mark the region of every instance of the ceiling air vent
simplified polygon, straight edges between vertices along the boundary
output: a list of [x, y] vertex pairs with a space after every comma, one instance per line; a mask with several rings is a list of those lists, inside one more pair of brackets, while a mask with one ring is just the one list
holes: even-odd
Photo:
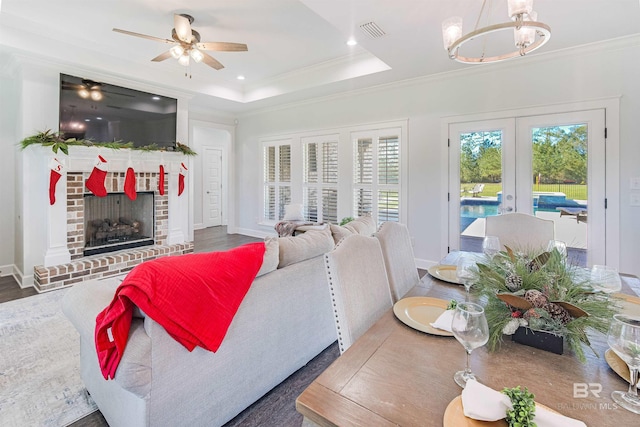
[[363, 24], [359, 26], [362, 31], [370, 37], [374, 39], [382, 37], [383, 36], [387, 34], [374, 22], [368, 22]]

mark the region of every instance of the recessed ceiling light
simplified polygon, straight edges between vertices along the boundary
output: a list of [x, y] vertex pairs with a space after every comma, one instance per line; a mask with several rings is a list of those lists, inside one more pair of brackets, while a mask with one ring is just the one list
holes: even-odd
[[159, 96], [153, 96], [152, 99], [157, 101], [161, 99], [160, 98]]
[[102, 117], [96, 117], [97, 120], [102, 120]]
[[352, 38], [350, 39], [345, 43], [350, 46], [354, 46], [358, 44], [356, 40]]
[[238, 75], [237, 78], [239, 80], [245, 80], [245, 76], [241, 75]]
[[91, 120], [87, 118], [88, 119], [84, 119], [85, 122], [90, 122]]

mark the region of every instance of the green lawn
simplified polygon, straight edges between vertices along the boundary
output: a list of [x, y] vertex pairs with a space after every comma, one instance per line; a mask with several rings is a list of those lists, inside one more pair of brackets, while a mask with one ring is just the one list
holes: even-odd
[[[565, 194], [568, 199], [587, 200], [587, 184], [537, 184], [533, 186], [533, 191], [546, 192], [561, 192]], [[485, 186], [483, 191], [479, 196], [490, 197], [496, 197], [498, 191], [502, 190], [502, 183], [484, 183]], [[468, 197], [472, 195], [466, 191], [472, 189], [476, 183], [461, 183], [461, 189], [465, 192], [461, 192], [461, 197]]]

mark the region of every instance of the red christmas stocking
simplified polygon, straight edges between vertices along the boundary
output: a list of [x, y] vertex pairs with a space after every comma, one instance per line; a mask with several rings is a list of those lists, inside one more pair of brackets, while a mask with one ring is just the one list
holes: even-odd
[[165, 185], [164, 166], [161, 164], [159, 167], [158, 189], [160, 195], [164, 195], [165, 191], [164, 187]]
[[95, 196], [100, 197], [104, 197], [108, 194], [104, 184], [107, 172], [107, 161], [103, 157], [99, 155], [98, 158], [98, 163], [94, 167], [90, 175], [85, 184], [87, 189], [89, 189]]
[[124, 187], [124, 191], [127, 196], [132, 200], [136, 200], [137, 196], [136, 185], [136, 180], [135, 173], [133, 168], [129, 167], [127, 170], [125, 180]]
[[178, 187], [178, 196], [179, 196], [183, 193], [185, 184], [185, 176], [187, 169], [183, 162], [182, 164], [181, 162], [181, 166], [179, 174]]
[[55, 157], [49, 162], [50, 171], [49, 194], [50, 201], [50, 205], [54, 205], [56, 201], [55, 196], [55, 190], [57, 183], [61, 177], [64, 167]]

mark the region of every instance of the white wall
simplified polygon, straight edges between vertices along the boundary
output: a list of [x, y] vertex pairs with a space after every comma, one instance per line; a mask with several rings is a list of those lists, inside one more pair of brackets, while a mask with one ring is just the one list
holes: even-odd
[[6, 243], [14, 241], [16, 228], [15, 219], [15, 177], [16, 173], [15, 162], [19, 149], [16, 143], [17, 139], [16, 135], [19, 101], [19, 84], [15, 64], [8, 58], [0, 58], [5, 65], [0, 71], [0, 148], [1, 152], [0, 157], [0, 201], [2, 205], [0, 212], [0, 242], [4, 242], [0, 246], [0, 276], [13, 274], [14, 254], [13, 245]]
[[501, 64], [471, 67], [455, 73], [410, 81], [355, 93], [240, 116], [236, 136], [236, 193], [238, 228], [253, 231], [258, 235], [269, 231], [255, 223], [261, 212], [261, 161], [260, 138], [302, 131], [317, 130], [408, 118], [408, 226], [415, 239], [415, 257], [425, 262], [436, 262], [444, 256], [441, 241], [441, 229], [448, 220], [442, 216], [442, 189], [446, 184], [446, 149], [441, 132], [441, 117], [592, 100], [621, 96], [620, 115], [620, 268], [624, 272], [640, 275], [640, 265], [637, 261], [640, 250], [640, 208], [629, 206], [629, 177], [640, 176], [640, 143], [634, 141], [635, 123], [640, 115], [640, 81], [636, 76], [640, 66], [640, 49], [637, 38], [620, 40], [563, 54], [536, 55]]

